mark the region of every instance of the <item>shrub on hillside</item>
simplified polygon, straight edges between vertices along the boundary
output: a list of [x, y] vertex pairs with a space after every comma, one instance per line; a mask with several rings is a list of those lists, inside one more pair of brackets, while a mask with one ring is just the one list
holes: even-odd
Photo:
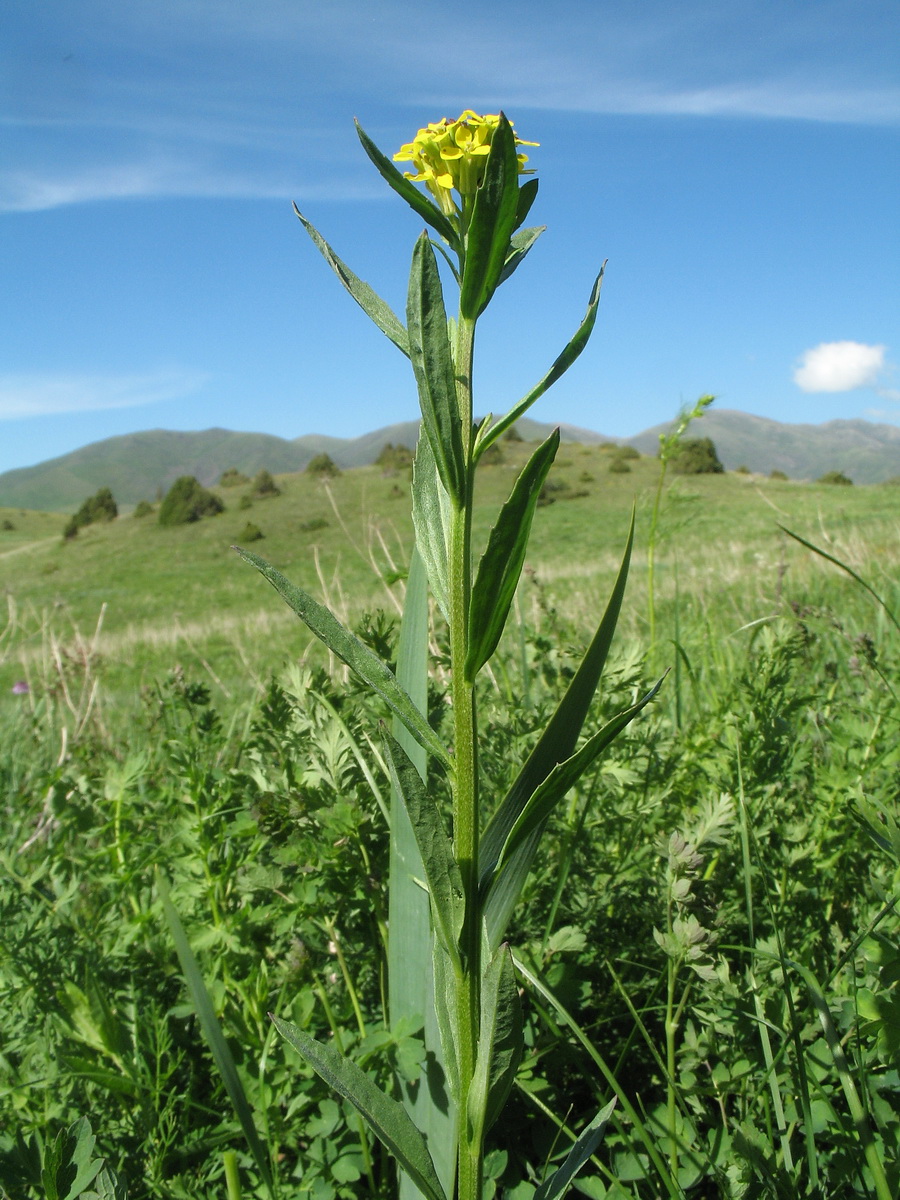
[[238, 540], [244, 544], [251, 543], [263, 539], [264, 535], [259, 526], [251, 522], [247, 522]]
[[340, 470], [328, 454], [323, 453], [313, 457], [307, 465], [306, 470], [309, 473], [320, 478], [327, 478], [334, 477], [340, 474]]
[[611, 473], [630, 473], [632, 468], [627, 460], [618, 455], [610, 459], [608, 470]]
[[223, 487], [233, 487], [243, 485], [250, 482], [249, 477], [241, 472], [235, 467], [230, 467], [222, 473], [218, 484]]
[[154, 510], [152, 505], [147, 500], [141, 500], [136, 506], [132, 515], [136, 518], [141, 518], [151, 514]]
[[280, 495], [280, 490], [270, 472], [262, 468], [254, 478], [252, 486], [252, 495], [260, 497], [268, 497]]
[[116, 519], [118, 515], [117, 505], [109, 488], [104, 486], [93, 496], [87, 499], [70, 519], [64, 530], [64, 538], [69, 539], [74, 538], [80, 529], [88, 525], [99, 522], [107, 522]]
[[842, 486], [853, 486], [853, 481], [841, 471], [837, 470], [832, 470], [823, 474], [816, 482]]
[[385, 472], [392, 472], [402, 470], [411, 466], [413, 461], [413, 452], [407, 447], [403, 445], [394, 446], [390, 441], [382, 449], [374, 462]]
[[194, 476], [183, 476], [175, 480], [162, 502], [158, 517], [159, 525], [172, 526], [194, 522], [206, 516], [214, 516], [224, 510], [224, 505], [220, 499], [201, 485]]
[[778, 480], [780, 481], [789, 479], [788, 476], [782, 471], [777, 469], [773, 469], [769, 474], [769, 478], [773, 480]]
[[524, 440], [516, 425], [514, 424], [507, 429], [503, 435], [503, 436], [507, 441], [515, 443], [522, 443]]
[[724, 473], [724, 467], [718, 457], [714, 444], [710, 438], [694, 438], [682, 440], [670, 463], [673, 472], [684, 475], [691, 475], [711, 473]]

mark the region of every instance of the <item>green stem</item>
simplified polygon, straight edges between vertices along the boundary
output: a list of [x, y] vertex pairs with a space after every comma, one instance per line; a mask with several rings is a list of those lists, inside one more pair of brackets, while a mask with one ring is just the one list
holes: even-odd
[[476, 708], [474, 683], [467, 681], [465, 669], [468, 647], [468, 627], [471, 581], [472, 462], [472, 371], [475, 323], [460, 316], [457, 327], [456, 356], [457, 393], [467, 471], [466, 493], [451, 512], [449, 558], [449, 624], [451, 671], [451, 694], [454, 726], [455, 780], [453, 795], [453, 829], [454, 851], [460, 870], [465, 900], [465, 914], [461, 942], [461, 967], [456, 977], [457, 1047], [460, 1084], [459, 1111], [458, 1200], [481, 1200], [483, 1181], [483, 1157], [480, 1133], [474, 1132], [483, 1123], [468, 1120], [468, 1099], [476, 1065], [480, 1024], [481, 928], [477, 866], [479, 830], [478, 814]]

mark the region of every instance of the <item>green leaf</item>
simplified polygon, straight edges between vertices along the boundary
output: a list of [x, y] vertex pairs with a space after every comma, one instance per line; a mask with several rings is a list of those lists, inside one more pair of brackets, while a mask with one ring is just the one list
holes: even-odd
[[446, 766], [450, 768], [450, 760], [440, 741], [422, 714], [385, 663], [343, 625], [330, 611], [288, 580], [260, 556], [235, 546], [237, 553], [265, 577], [312, 632], [382, 698], [420, 744]]
[[444, 238], [455, 251], [459, 252], [461, 248], [459, 236], [453, 224], [434, 203], [397, 169], [389, 159], [381, 152], [356, 121], [357, 133], [365, 151], [382, 176], [395, 192], [403, 198], [410, 207]]
[[[548, 725], [486, 827], [482, 840], [479, 859], [480, 884], [483, 891], [490, 885], [496, 864], [510, 831], [529, 798], [557, 765], [572, 755], [606, 662], [623, 600], [634, 537], [634, 518], [633, 514], [621, 566], [606, 609], [593, 639], [576, 673]], [[490, 928], [493, 946], [498, 944], [529, 869], [541, 834], [539, 830], [508, 861], [503, 878], [492, 887]]]
[[524, 223], [537, 196], [540, 181], [535, 177], [531, 177], [522, 184], [518, 191], [517, 208], [514, 228], [518, 230]]
[[410, 356], [417, 384], [424, 426], [441, 480], [450, 496], [461, 503], [466, 490], [466, 467], [463, 447], [461, 422], [457, 398], [455, 372], [440, 278], [435, 253], [425, 233], [417, 239], [413, 257], [408, 290], [407, 315]]
[[178, 957], [191, 1000], [202, 1030], [236, 1114], [248, 1145], [270, 1197], [274, 1200], [275, 1192], [267, 1152], [259, 1137], [252, 1112], [232, 1054], [221, 1028], [210, 995], [180, 919], [171, 898], [168, 885], [161, 873], [157, 872], [156, 882], [164, 913], [172, 935]]
[[586, 313], [576, 333], [554, 363], [547, 373], [535, 387], [492, 427], [485, 440], [485, 447], [493, 442], [509, 428], [563, 375], [579, 356], [585, 347], [590, 337], [596, 320], [605, 265], [604, 264], [593, 285]]
[[505, 1105], [521, 1059], [523, 1044], [522, 1014], [514, 967], [508, 945], [504, 944], [493, 955], [482, 980], [480, 1031], [476, 1067], [469, 1095], [468, 1120], [473, 1133], [469, 1140], [481, 1139], [494, 1123]]
[[372, 288], [358, 277], [336, 254], [315, 227], [304, 217], [295, 204], [294, 211], [313, 242], [348, 292], [375, 324], [405, 355], [409, 356], [408, 340], [405, 328], [386, 302], [382, 300]]
[[105, 1164], [103, 1158], [94, 1158], [95, 1139], [88, 1118], [82, 1117], [66, 1129], [60, 1130], [56, 1138], [45, 1146], [41, 1168], [41, 1182], [46, 1194], [46, 1200], [76, 1200], [94, 1180]]
[[616, 1105], [614, 1097], [597, 1115], [582, 1132], [573, 1145], [563, 1164], [540, 1185], [532, 1200], [559, 1200], [569, 1188], [575, 1177], [594, 1152], [604, 1136], [606, 1126]]
[[435, 1013], [438, 1025], [447, 1080], [454, 1103], [458, 1105], [460, 1094], [460, 1078], [455, 1033], [458, 1026], [456, 975], [447, 951], [437, 939], [433, 939], [433, 968]]
[[398, 742], [388, 736], [385, 743], [386, 756], [393, 784], [402, 799], [414, 833], [422, 862], [431, 900], [432, 917], [435, 929], [455, 966], [459, 966], [458, 941], [462, 928], [464, 912], [464, 893], [459, 868], [453, 856], [451, 843], [437, 805], [429, 794], [419, 773]]
[[663, 680], [659, 680], [638, 702], [620, 713], [587, 740], [576, 753], [555, 767], [527, 801], [506, 839], [495, 870], [499, 873], [518, 849], [534, 832], [543, 828], [553, 809], [615, 738], [656, 695]]
[[429, 1200], [447, 1200], [424, 1139], [401, 1104], [381, 1091], [377, 1084], [351, 1060], [341, 1055], [334, 1047], [320, 1043], [293, 1024], [272, 1016], [276, 1028], [300, 1053], [321, 1078], [341, 1096], [353, 1104], [368, 1123], [375, 1134]]
[[473, 321], [484, 311], [500, 281], [509, 250], [511, 237], [515, 229], [519, 202], [518, 165], [514, 133], [505, 116], [501, 112], [498, 126], [494, 133], [482, 183], [476, 192], [466, 239], [466, 253], [460, 295], [460, 314]]
[[449, 547], [450, 499], [439, 477], [428, 437], [422, 429], [419, 436], [413, 468], [412, 491], [412, 514], [417, 549], [423, 560], [432, 593], [445, 618], [449, 619]]
[[525, 557], [533, 517], [541, 489], [558, 450], [560, 435], [557, 428], [532, 455], [520, 474], [490, 534], [486, 549], [480, 561], [472, 593], [469, 620], [469, 647], [465, 667], [465, 676], [470, 683], [495, 650], [503, 631], [519, 580]]
[[111, 1168], [105, 1166], [94, 1179], [92, 1190], [83, 1194], [83, 1200], [127, 1200], [127, 1190], [124, 1183]]
[[501, 275], [498, 286], [507, 280], [517, 268], [535, 243], [540, 235], [546, 230], [546, 226], [527, 228], [512, 235], [509, 250]]

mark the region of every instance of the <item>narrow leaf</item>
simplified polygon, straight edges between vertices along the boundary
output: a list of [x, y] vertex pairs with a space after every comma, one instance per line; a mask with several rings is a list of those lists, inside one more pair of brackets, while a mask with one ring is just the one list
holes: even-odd
[[582, 1132], [573, 1145], [564, 1162], [536, 1191], [533, 1200], [560, 1200], [584, 1165], [594, 1152], [604, 1136], [605, 1130], [616, 1104], [614, 1097], [597, 1115]]
[[506, 839], [497, 866], [498, 873], [524, 841], [535, 831], [543, 828], [554, 808], [616, 737], [656, 695], [663, 681], [659, 680], [636, 704], [621, 712], [586, 741], [577, 753], [555, 767], [528, 800]]
[[257, 569], [271, 584], [311, 631], [383, 699], [421, 745], [448, 768], [451, 762], [436, 734], [385, 663], [343, 625], [330, 611], [288, 580], [261, 557], [238, 547], [234, 547], [242, 558]]
[[483, 312], [499, 283], [509, 250], [511, 236], [515, 229], [519, 201], [518, 166], [514, 134], [505, 116], [501, 112], [499, 124], [494, 133], [482, 183], [476, 193], [466, 239], [466, 254], [460, 296], [460, 314], [473, 321]]
[[419, 436], [413, 468], [412, 493], [412, 514], [417, 549], [424, 562], [430, 588], [445, 618], [449, 619], [449, 545], [450, 499], [439, 477], [428, 437], [422, 429]]
[[382, 176], [395, 192], [403, 198], [410, 207], [446, 240], [452, 248], [458, 252], [460, 248], [459, 236], [453, 224], [434, 203], [397, 169], [391, 161], [381, 152], [356, 121], [357, 133], [365, 151]]
[[542, 233], [546, 230], [546, 226], [540, 226], [518, 231], [512, 236], [506, 260], [500, 276], [499, 284], [505, 282], [518, 267]]
[[591, 335], [596, 319], [599, 303], [602, 280], [605, 268], [605, 263], [593, 285], [586, 313], [578, 330], [547, 373], [535, 387], [493, 426], [486, 440], [486, 445], [492, 443], [517, 421], [568, 369], [580, 355]]
[[417, 384], [424, 426], [441, 480], [450, 496], [459, 502], [465, 495], [466, 468], [463, 447], [461, 423], [457, 399], [455, 372], [439, 273], [434, 251], [425, 233], [418, 238], [414, 251], [408, 290], [407, 313], [410, 356]]
[[465, 667], [466, 679], [471, 682], [495, 650], [503, 631], [519, 580], [524, 561], [533, 518], [540, 492], [558, 450], [560, 435], [557, 428], [533, 454], [521, 472], [490, 534], [486, 549], [480, 561], [472, 593], [469, 621], [469, 647]]
[[357, 1064], [341, 1055], [334, 1047], [320, 1043], [295, 1025], [272, 1016], [276, 1028], [300, 1053], [321, 1078], [341, 1096], [352, 1103], [368, 1123], [375, 1134], [429, 1200], [446, 1200], [423, 1136], [415, 1126], [402, 1104], [386, 1095]]
[[458, 965], [458, 940], [462, 929], [464, 910], [464, 895], [459, 867], [453, 856], [451, 843], [437, 805], [427, 791], [421, 776], [397, 741], [388, 736], [384, 746], [393, 784], [402, 799], [414, 833], [421, 858], [431, 901], [431, 910], [435, 929], [455, 965]]
[[454, 1104], [458, 1104], [460, 1095], [460, 1077], [455, 1032], [458, 1026], [456, 975], [447, 951], [437, 939], [433, 939], [434, 1002], [448, 1084]]
[[852, 578], [874, 598], [897, 629], [900, 630], [900, 622], [883, 598], [855, 571], [847, 564], [779, 523], [779, 528], [790, 537], [811, 551], [840, 568]]
[[322, 236], [294, 205], [295, 213], [315, 245], [348, 292], [375, 324], [405, 355], [409, 356], [408, 340], [405, 328], [386, 302], [382, 300], [372, 288], [358, 277], [336, 254]]
[[274, 1198], [275, 1192], [267, 1152], [259, 1137], [251, 1109], [232, 1055], [216, 1016], [213, 1004], [198, 964], [170, 895], [168, 884], [158, 871], [156, 877], [157, 888], [191, 1000], [202, 1030], [236, 1114], [248, 1145], [270, 1197]]
[[536, 177], [532, 177], [522, 184], [518, 191], [517, 208], [514, 228], [518, 230], [524, 223], [537, 196], [539, 185], [539, 181]]
[[483, 1137], [501, 1113], [515, 1079], [523, 1048], [523, 1030], [521, 1006], [512, 959], [508, 945], [504, 944], [498, 948], [487, 968], [482, 984], [480, 1034], [475, 1074], [469, 1096], [469, 1122], [477, 1137]]

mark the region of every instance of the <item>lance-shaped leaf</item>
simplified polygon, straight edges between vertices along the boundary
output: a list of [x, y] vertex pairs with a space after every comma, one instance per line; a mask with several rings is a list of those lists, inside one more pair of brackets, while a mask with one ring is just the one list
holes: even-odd
[[471, 682], [496, 649], [508, 616], [523, 566], [532, 522], [539, 495], [559, 446], [560, 434], [557, 428], [535, 451], [521, 472], [490, 534], [485, 552], [481, 558], [472, 592], [469, 622], [469, 647], [465, 667], [465, 677]]
[[519, 231], [512, 236], [508, 253], [500, 278], [499, 283], [505, 282], [515, 271], [539, 237], [545, 230], [547, 226], [538, 226]]
[[485, 447], [493, 442], [509, 428], [563, 375], [579, 356], [589, 340], [596, 320], [605, 265], [604, 264], [593, 285], [587, 310], [578, 330], [547, 373], [534, 388], [495, 424], [485, 440]]
[[504, 867], [519, 848], [534, 832], [543, 828], [556, 805], [580, 779], [599, 756], [634, 718], [656, 695], [661, 685], [660, 679], [637, 703], [619, 713], [601, 729], [591, 736], [576, 753], [555, 767], [527, 801], [506, 839], [495, 871], [501, 876]]
[[419, 436], [413, 468], [412, 491], [412, 514], [417, 549], [423, 561], [431, 590], [445, 618], [449, 619], [449, 548], [450, 502], [448, 494], [439, 477], [428, 437], [422, 429]]
[[432, 202], [383, 154], [356, 121], [356, 128], [360, 141], [368, 156], [382, 176], [395, 192], [403, 198], [409, 206], [446, 240], [455, 251], [460, 252], [461, 244], [457, 230], [447, 216]]
[[458, 941], [462, 929], [464, 912], [464, 893], [459, 868], [453, 856], [451, 843], [437, 805], [427, 790], [421, 776], [399, 743], [386, 735], [385, 750], [393, 784], [402, 800], [411, 824], [422, 861], [431, 902], [433, 925], [455, 966], [459, 965]]
[[518, 165], [514, 134], [505, 116], [501, 112], [498, 126], [494, 133], [481, 185], [476, 192], [466, 239], [466, 253], [460, 295], [460, 314], [473, 321], [483, 312], [499, 283], [509, 250], [511, 236], [515, 229], [519, 202]]
[[309, 221], [304, 217], [295, 204], [294, 211], [313, 242], [345, 288], [379, 329], [408, 357], [409, 353], [406, 330], [391, 308], [371, 287], [357, 276], [336, 254], [328, 243]]
[[468, 1118], [471, 1140], [480, 1140], [493, 1124], [504, 1107], [521, 1059], [523, 1043], [521, 1006], [509, 946], [504, 944], [494, 954], [483, 977], [481, 997], [481, 1018], [477, 1060], [468, 1100]]
[[300, 1053], [321, 1078], [341, 1096], [352, 1103], [365, 1119], [375, 1134], [429, 1200], [446, 1200], [423, 1136], [415, 1126], [402, 1104], [386, 1095], [378, 1086], [356, 1063], [340, 1054], [333, 1046], [322, 1044], [295, 1025], [272, 1016], [276, 1028]]
[[458, 1105], [460, 1097], [460, 1076], [456, 1037], [459, 1018], [457, 1000], [457, 974], [443, 945], [435, 937], [433, 946], [434, 1003], [448, 1085], [454, 1105]]
[[450, 760], [440, 740], [386, 664], [337, 619], [331, 611], [288, 580], [260, 556], [234, 546], [242, 558], [256, 568], [270, 583], [312, 632], [382, 698], [399, 718], [419, 744], [446, 766], [450, 767]]
[[410, 357], [418, 389], [424, 429], [429, 441], [440, 478], [450, 496], [461, 503], [466, 491], [466, 468], [453, 358], [449, 337], [441, 283], [433, 247], [424, 232], [418, 239], [414, 250], [408, 290], [407, 314]]
[[522, 184], [518, 191], [517, 208], [514, 228], [518, 230], [524, 223], [537, 196], [539, 185], [539, 179], [532, 177]]
[[563, 1164], [541, 1184], [535, 1193], [533, 1200], [560, 1200], [584, 1165], [594, 1152], [604, 1136], [605, 1130], [616, 1104], [614, 1097], [597, 1115], [582, 1132], [574, 1143]]

